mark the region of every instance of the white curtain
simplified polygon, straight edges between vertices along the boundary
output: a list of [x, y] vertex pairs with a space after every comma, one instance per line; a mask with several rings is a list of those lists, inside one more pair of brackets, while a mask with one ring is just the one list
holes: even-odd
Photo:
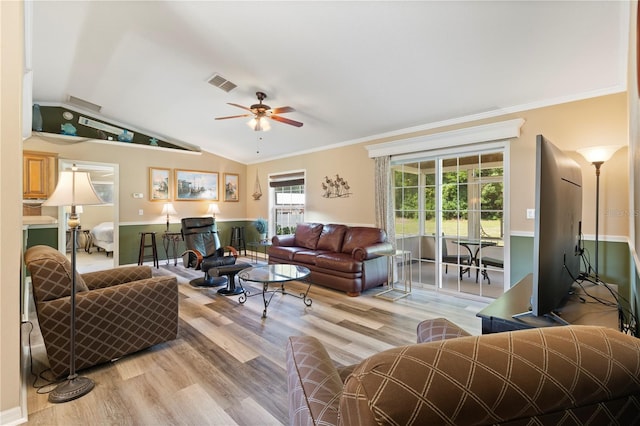
[[394, 248], [396, 247], [395, 234], [395, 225], [394, 202], [392, 178], [390, 163], [390, 156], [375, 157], [375, 214], [376, 226], [386, 231], [388, 240], [392, 244]]

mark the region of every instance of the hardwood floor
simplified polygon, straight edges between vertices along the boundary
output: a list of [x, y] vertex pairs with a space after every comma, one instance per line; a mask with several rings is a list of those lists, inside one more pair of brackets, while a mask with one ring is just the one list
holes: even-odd
[[[288, 407], [285, 368], [285, 346], [288, 335], [314, 335], [323, 342], [332, 358], [339, 365], [353, 364], [379, 351], [416, 341], [416, 325], [426, 318], [445, 317], [474, 334], [480, 334], [480, 320], [475, 315], [486, 303], [444, 295], [415, 286], [411, 295], [393, 302], [372, 296], [385, 288], [374, 289], [354, 298], [339, 292], [313, 285], [309, 294], [314, 303], [307, 308], [301, 300], [288, 296], [276, 295], [269, 306], [267, 319], [262, 318], [262, 297], [249, 297], [244, 305], [238, 304], [238, 296], [225, 297], [217, 294], [215, 289], [198, 289], [187, 284], [190, 278], [201, 276], [202, 272], [162, 264], [158, 274], [174, 273], [178, 276], [180, 297], [178, 339], [82, 372], [96, 382], [94, 390], [87, 395], [68, 403], [50, 404], [45, 393], [51, 386], [38, 390], [31, 386], [34, 376], [29, 377], [28, 394], [29, 425], [273, 425], [288, 424]], [[34, 371], [38, 373], [46, 368], [46, 357], [37, 325], [31, 335]], [[307, 285], [292, 282], [287, 288], [302, 293]], [[29, 342], [29, 326], [27, 322], [23, 327], [23, 342]], [[258, 291], [257, 287], [247, 286], [253, 293]]]

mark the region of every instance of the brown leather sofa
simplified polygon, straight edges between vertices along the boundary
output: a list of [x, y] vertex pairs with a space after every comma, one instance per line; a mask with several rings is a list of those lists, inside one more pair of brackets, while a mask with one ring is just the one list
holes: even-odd
[[[77, 275], [76, 290], [76, 366], [78, 370], [100, 364], [169, 340], [176, 339], [178, 330], [178, 292], [176, 276], [163, 276], [153, 277], [150, 266], [128, 266]], [[28, 249], [25, 254], [25, 263], [30, 273], [38, 322], [44, 341], [50, 368], [56, 378], [69, 373], [70, 325], [71, 264], [64, 254], [49, 246], [38, 245]]]
[[313, 283], [345, 292], [351, 296], [357, 296], [364, 290], [387, 283], [387, 259], [382, 253], [391, 252], [393, 247], [386, 239], [386, 233], [382, 229], [370, 227], [354, 227], [338, 224], [299, 223], [294, 235], [273, 236], [272, 245], [268, 250], [270, 264], [291, 264], [304, 266], [310, 269], [311, 273], [309, 280]]
[[286, 356], [289, 392], [289, 425], [371, 425], [382, 424], [409, 425], [448, 424], [452, 425], [609, 424], [629, 425], [640, 423], [640, 340], [613, 329], [593, 326], [559, 326], [476, 336], [471, 336], [444, 319], [423, 321], [418, 328], [419, 338], [431, 339], [426, 342], [396, 348], [378, 353], [351, 367], [337, 368], [320, 342], [312, 336], [289, 337]]

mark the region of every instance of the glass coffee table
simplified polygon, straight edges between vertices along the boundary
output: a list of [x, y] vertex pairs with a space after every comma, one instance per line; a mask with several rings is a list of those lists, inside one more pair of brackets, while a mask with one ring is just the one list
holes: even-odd
[[[299, 294], [290, 293], [285, 290], [285, 283], [292, 281], [305, 281], [310, 274], [310, 270], [306, 267], [286, 264], [272, 264], [269, 265], [253, 267], [245, 269], [238, 273], [239, 279], [249, 282], [261, 283], [264, 308], [262, 317], [266, 319], [267, 313], [267, 309], [274, 294], [279, 293], [285, 295], [290, 295], [303, 300], [305, 306], [311, 306], [312, 301], [308, 296], [311, 284], [310, 281], [305, 292]], [[251, 294], [246, 290], [239, 296], [239, 303], [243, 304], [249, 297], [257, 295], [261, 293]], [[270, 289], [270, 286], [276, 285], [279, 287]]]

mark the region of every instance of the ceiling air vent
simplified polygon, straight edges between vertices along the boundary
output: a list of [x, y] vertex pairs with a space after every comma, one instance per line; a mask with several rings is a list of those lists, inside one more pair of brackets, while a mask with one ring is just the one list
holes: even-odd
[[216, 87], [217, 87], [226, 92], [229, 92], [238, 86], [225, 78], [218, 74], [214, 74], [208, 81], [208, 83]]
[[93, 111], [97, 113], [101, 112], [101, 106], [82, 99], [69, 95], [68, 102], [68, 103], [79, 107], [89, 111]]

